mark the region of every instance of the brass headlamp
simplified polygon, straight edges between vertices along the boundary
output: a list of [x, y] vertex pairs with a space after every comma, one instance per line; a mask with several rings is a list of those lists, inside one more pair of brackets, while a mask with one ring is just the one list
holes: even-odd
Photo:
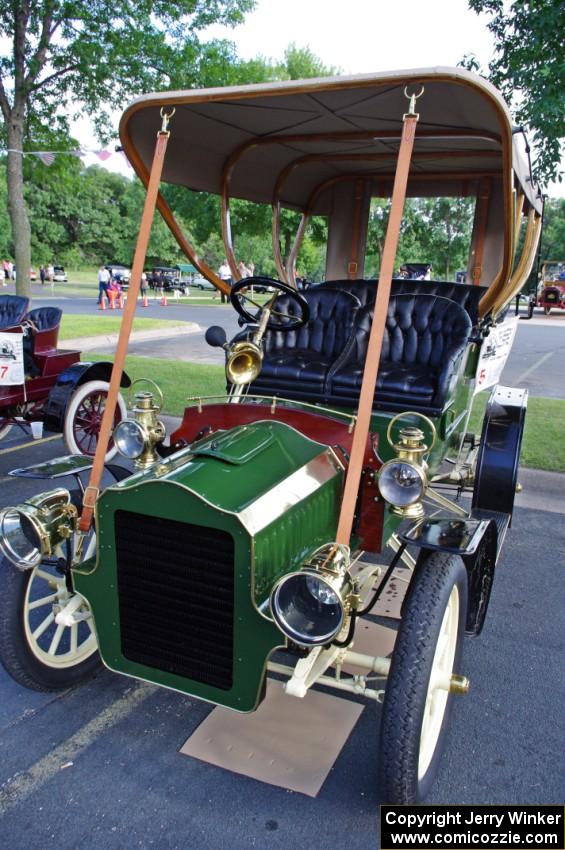
[[160, 459], [154, 447], [159, 443], [163, 441], [166, 435], [165, 425], [157, 418], [163, 402], [161, 394], [161, 404], [155, 403], [153, 392], [147, 391], [138, 391], [134, 397], [134, 404], [132, 408], [133, 417], [122, 420], [114, 429], [113, 438], [119, 453], [130, 459], [134, 459], [136, 468], [143, 469], [150, 467]]
[[0, 552], [22, 571], [38, 566], [42, 558], [52, 556], [56, 547], [71, 536], [77, 528], [77, 508], [70, 503], [70, 494], [65, 488], [59, 488], [31, 498], [25, 503], [14, 507], [7, 507], [0, 511]]
[[283, 633], [295, 643], [301, 646], [325, 645], [335, 639], [343, 628], [348, 616], [357, 605], [358, 597], [354, 582], [349, 572], [350, 555], [348, 546], [331, 542], [318, 549], [300, 571], [289, 573], [278, 581], [271, 592], [270, 605], [273, 618]]
[[[436, 430], [432, 421], [418, 413], [404, 413], [391, 419], [387, 432], [387, 439], [398, 456], [383, 465], [378, 474], [378, 485], [382, 496], [391, 506], [392, 513], [406, 518], [417, 519], [425, 515], [422, 500], [428, 485], [428, 465], [424, 457], [434, 447], [436, 436]], [[416, 416], [422, 418], [432, 429], [432, 441], [430, 446], [426, 445], [424, 432], [416, 426], [408, 425], [400, 429], [398, 442], [393, 443], [391, 437], [392, 426], [403, 416]]]

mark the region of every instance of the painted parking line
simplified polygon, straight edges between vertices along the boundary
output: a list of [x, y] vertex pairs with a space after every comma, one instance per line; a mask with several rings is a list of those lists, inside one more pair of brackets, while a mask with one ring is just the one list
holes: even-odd
[[33, 446], [41, 445], [42, 443], [46, 443], [56, 440], [63, 439], [61, 434], [56, 434], [52, 436], [30, 441], [13, 447], [0, 450], [0, 455], [8, 454]]
[[110, 705], [60, 745], [51, 750], [48, 754], [24, 771], [7, 780], [0, 788], [0, 818], [15, 806], [20, 804], [63, 769], [71, 766], [81, 753], [94, 742], [97, 737], [120, 722], [135, 710], [149, 697], [157, 691], [157, 687], [149, 685], [140, 685]]
[[555, 354], [552, 350], [544, 355], [530, 367], [523, 372], [515, 381], [516, 385], [518, 385], [548, 360], [549, 358], [554, 357]]

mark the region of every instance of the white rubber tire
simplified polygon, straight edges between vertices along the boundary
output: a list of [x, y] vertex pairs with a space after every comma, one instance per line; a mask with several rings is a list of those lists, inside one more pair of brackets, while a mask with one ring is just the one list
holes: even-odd
[[[94, 380], [80, 385], [75, 392], [65, 414], [64, 427], [64, 439], [69, 452], [73, 454], [81, 454], [93, 456], [95, 452], [102, 413], [104, 408], [104, 398], [107, 394], [109, 385], [106, 381]], [[126, 405], [120, 393], [117, 402], [114, 426], [127, 416]], [[111, 439], [105, 461], [112, 460], [117, 450]]]

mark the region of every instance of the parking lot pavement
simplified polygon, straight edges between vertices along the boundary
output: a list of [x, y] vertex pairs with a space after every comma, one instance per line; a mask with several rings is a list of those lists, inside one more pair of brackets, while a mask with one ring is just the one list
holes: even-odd
[[[58, 694], [40, 694], [24, 689], [0, 671], [0, 845], [15, 850], [50, 847], [119, 850], [135, 848], [218, 850], [258, 847], [321, 850], [334, 846], [361, 850], [377, 846], [378, 826], [376, 755], [379, 709], [369, 702], [317, 797], [313, 799], [228, 772], [177, 753], [181, 745], [212, 709], [205, 703], [102, 670], [84, 686]], [[559, 803], [563, 802], [562, 710], [565, 694], [562, 666], [564, 643], [562, 608], [565, 570], [565, 528], [554, 512], [517, 508], [498, 569], [485, 629], [480, 637], [466, 640], [461, 671], [471, 679], [471, 694], [456, 701], [443, 766], [427, 802], [471, 804], [502, 803]], [[8, 479], [9, 468], [59, 454], [63, 444], [56, 440], [30, 444], [26, 450], [0, 454], [0, 503], [13, 503], [38, 490], [37, 482]]]

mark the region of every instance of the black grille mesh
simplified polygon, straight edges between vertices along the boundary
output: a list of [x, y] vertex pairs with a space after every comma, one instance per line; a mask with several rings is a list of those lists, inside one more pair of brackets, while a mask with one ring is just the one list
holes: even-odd
[[232, 687], [233, 653], [234, 559], [233, 538], [225, 531], [119, 510], [115, 515], [115, 531], [122, 654], [129, 660], [225, 690]]

